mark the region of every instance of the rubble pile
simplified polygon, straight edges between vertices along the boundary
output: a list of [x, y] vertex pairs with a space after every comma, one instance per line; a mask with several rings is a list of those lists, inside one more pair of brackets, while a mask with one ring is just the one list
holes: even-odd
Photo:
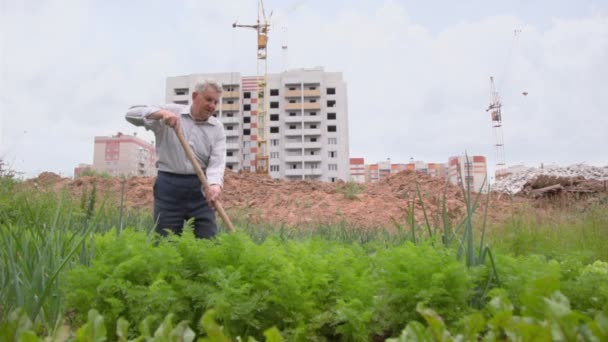
[[549, 166], [541, 168], [529, 168], [522, 171], [511, 174], [495, 183], [492, 188], [493, 191], [497, 191], [514, 195], [521, 193], [527, 194], [553, 186], [550, 190], [565, 189], [587, 191], [600, 191], [605, 187], [604, 182], [608, 181], [608, 166], [601, 167], [591, 166], [583, 164], [576, 164], [565, 167], [553, 166]]
[[[266, 175], [251, 173], [236, 173], [226, 169], [224, 189], [222, 195], [222, 204], [232, 219], [245, 218], [250, 222], [295, 225], [302, 227], [324, 224], [342, 223], [359, 227], [394, 227], [398, 224], [407, 225], [407, 215], [412, 205], [417, 222], [421, 224], [425, 223], [424, 210], [432, 221], [442, 209], [444, 200], [448, 216], [456, 221], [466, 212], [466, 205], [460, 188], [450, 184], [446, 185], [445, 180], [410, 171], [405, 171], [391, 176], [375, 184], [358, 184], [345, 182], [329, 183], [302, 180], [296, 181], [275, 180]], [[152, 190], [154, 181], [153, 177], [134, 177], [126, 179], [95, 177], [84, 177], [73, 180], [46, 173], [37, 178], [27, 181], [26, 186], [53, 191], [66, 191], [77, 198], [90, 191], [95, 186], [99, 195], [118, 206], [124, 188], [126, 207], [151, 211], [153, 202]], [[513, 200], [501, 199], [493, 194], [488, 220], [496, 222], [508, 216], [513, 204]]]

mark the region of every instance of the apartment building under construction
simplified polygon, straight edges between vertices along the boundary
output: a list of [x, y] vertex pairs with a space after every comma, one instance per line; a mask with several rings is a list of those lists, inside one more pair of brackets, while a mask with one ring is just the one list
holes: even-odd
[[[312, 69], [298, 69], [275, 74], [267, 74], [266, 99], [258, 99], [258, 77], [245, 77], [238, 73], [221, 73], [199, 74], [171, 77], [167, 79], [166, 98], [167, 103], [190, 104], [191, 94], [196, 83], [202, 79], [211, 78], [222, 85], [223, 92], [215, 114], [224, 124], [227, 141], [227, 167], [235, 171], [241, 170], [255, 172], [260, 153], [267, 159], [269, 176], [277, 179], [298, 180], [308, 179], [332, 182], [350, 179], [347, 93], [346, 85], [340, 72], [325, 72], [321, 67]], [[263, 113], [258, 113], [258, 104], [266, 100]], [[260, 151], [259, 139], [264, 139], [266, 151]]]

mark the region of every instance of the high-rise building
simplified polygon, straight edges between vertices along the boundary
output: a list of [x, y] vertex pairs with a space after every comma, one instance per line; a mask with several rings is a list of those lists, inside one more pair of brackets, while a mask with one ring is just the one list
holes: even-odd
[[462, 185], [464, 188], [473, 192], [487, 192], [487, 187], [489, 180], [487, 177], [487, 166], [486, 157], [482, 156], [455, 156], [449, 158], [448, 165], [448, 173], [450, 182], [457, 185]]
[[[238, 73], [221, 73], [199, 74], [171, 77], [167, 79], [166, 99], [168, 103], [190, 104], [191, 94], [196, 83], [202, 79], [211, 78], [222, 85], [223, 92], [215, 114], [224, 124], [227, 141], [227, 167], [235, 171], [242, 170], [256, 172], [256, 162], [261, 154], [268, 158], [268, 170], [271, 177], [279, 179], [296, 180], [307, 179], [334, 182], [340, 179], [346, 181], [350, 179], [348, 121], [347, 92], [346, 85], [340, 72], [325, 72], [322, 68], [298, 69], [267, 75], [267, 90], [265, 99], [258, 99], [258, 77], [245, 77]], [[258, 101], [266, 101], [265, 113], [258, 113]], [[258, 132], [259, 120], [265, 120], [261, 126], [268, 128], [266, 133]], [[257, 143], [260, 137], [265, 140], [264, 144]], [[268, 151], [259, 151], [260, 145]]]
[[92, 169], [97, 172], [103, 173], [107, 173], [113, 176], [156, 176], [156, 166], [155, 168], [156, 156], [155, 147], [149, 143], [135, 136], [127, 135], [120, 133], [111, 137], [101, 136], [95, 137], [94, 159]]

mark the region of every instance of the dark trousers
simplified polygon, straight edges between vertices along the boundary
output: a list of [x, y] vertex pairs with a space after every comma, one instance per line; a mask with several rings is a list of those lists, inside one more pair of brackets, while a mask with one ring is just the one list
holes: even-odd
[[210, 238], [214, 236], [218, 230], [215, 219], [215, 211], [208, 203], [203, 193], [199, 179], [196, 175], [180, 175], [159, 171], [153, 188], [154, 196], [154, 217], [156, 224], [156, 231], [162, 236], [167, 236], [167, 230], [177, 234], [182, 234], [184, 221], [194, 217], [194, 233], [197, 238]]

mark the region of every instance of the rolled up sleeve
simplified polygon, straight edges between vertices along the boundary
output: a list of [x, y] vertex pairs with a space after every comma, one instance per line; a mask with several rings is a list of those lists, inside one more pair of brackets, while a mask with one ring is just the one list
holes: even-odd
[[153, 120], [147, 117], [163, 108], [159, 106], [132, 106], [127, 112], [125, 116], [126, 120], [132, 124], [136, 126], [142, 126], [149, 130], [155, 131], [161, 127], [161, 123], [157, 120]]
[[206, 170], [206, 174], [209, 184], [215, 184], [219, 185], [223, 188], [224, 180], [224, 175], [226, 160], [226, 139], [224, 130], [222, 125], [219, 130], [212, 147], [208, 165]]

